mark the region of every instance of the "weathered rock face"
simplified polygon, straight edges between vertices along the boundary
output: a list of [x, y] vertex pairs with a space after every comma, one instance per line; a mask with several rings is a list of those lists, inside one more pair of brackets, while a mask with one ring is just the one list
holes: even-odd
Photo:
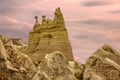
[[68, 61], [66, 57], [61, 52], [57, 51], [50, 54], [46, 54], [45, 56], [39, 63], [37, 62], [32, 61], [27, 55], [23, 54], [17, 50], [15, 46], [13, 45], [13, 41], [10, 39], [6, 37], [2, 36], [0, 36], [0, 80], [119, 80], [120, 78], [120, 54], [115, 50], [108, 45], [105, 45], [100, 48], [87, 60], [86, 64], [80, 64], [74, 61]]
[[45, 20], [45, 16], [42, 16], [42, 21], [41, 25], [38, 21], [38, 17], [37, 16], [35, 17], [36, 21], [32, 32], [30, 32], [29, 36], [28, 49], [30, 53], [34, 53], [30, 55], [33, 55], [31, 56], [39, 60], [41, 60], [46, 54], [51, 53], [55, 51], [59, 51], [63, 53], [64, 53], [65, 57], [69, 60], [73, 60], [72, 50], [70, 44], [68, 37], [68, 35], [67, 30], [66, 30], [64, 21], [63, 16], [60, 10], [60, 8], [57, 8], [55, 11], [54, 16], [54, 20], [46, 19]]
[[[84, 70], [82, 65], [80, 65], [76, 62], [72, 61], [69, 62], [66, 58], [61, 52], [57, 51], [50, 54], [46, 54], [46, 55], [40, 63], [38, 63], [34, 64], [28, 56], [19, 52], [13, 44], [12, 40], [6, 37], [2, 36], [0, 36], [0, 80], [77, 80], [78, 77], [76, 76], [82, 76]], [[83, 79], [78, 79], [81, 80]]]
[[96, 51], [87, 61], [85, 65], [86, 67], [84, 75], [84, 80], [120, 80], [120, 54], [115, 50], [108, 45], [105, 45], [103, 46]]
[[12, 40], [6, 37], [2, 36], [0, 36], [0, 80], [30, 80], [34, 75], [37, 70], [35, 66], [28, 56], [21, 53], [15, 48], [12, 42]]
[[13, 43], [13, 45], [20, 46], [24, 46], [26, 44], [20, 39], [11, 38], [11, 39]]
[[64, 79], [69, 80], [74, 80], [75, 76], [74, 78], [74, 75], [70, 69], [70, 68], [69, 64], [67, 60], [62, 54], [63, 53], [57, 52], [55, 52], [51, 54], [45, 56], [45, 60], [42, 62], [41, 61], [40, 68], [41, 72], [46, 74], [50, 80], [66, 80]]
[[[80, 64], [74, 61], [69, 61], [73, 59], [72, 52], [70, 44], [68, 39], [68, 35], [65, 26], [63, 16], [60, 10], [60, 8], [57, 8], [54, 14], [55, 15], [54, 20], [45, 19], [45, 16], [42, 16], [42, 21], [41, 25], [38, 21], [37, 15], [36, 18], [35, 16], [36, 22], [32, 32], [30, 32], [28, 48], [27, 50], [25, 45], [25, 48], [24, 45], [22, 41], [18, 39], [11, 39], [0, 35], [0, 80], [120, 80], [120, 55], [118, 52], [108, 45], [105, 45], [100, 48], [87, 60], [86, 64]], [[21, 53], [21, 51], [31, 56], [31, 58], [26, 55]], [[19, 47], [19, 46], [24, 46], [20, 48]]]
[[[58, 51], [55, 52], [51, 54], [46, 55], [43, 61], [40, 62], [42, 63], [40, 63], [38, 72], [39, 73], [35, 74], [39, 76], [39, 80], [77, 80], [75, 76], [76, 73], [78, 73], [78, 68], [79, 70], [79, 73], [82, 73], [82, 70], [80, 72], [80, 68], [81, 69], [83, 69], [79, 67], [81, 66], [75, 65], [77, 63], [73, 62], [72, 62], [73, 64], [71, 65], [62, 53]], [[34, 79], [38, 78], [36, 77], [32, 78]]]
[[83, 75], [85, 70], [85, 66], [84, 65], [79, 63], [75, 61], [70, 61], [69, 63], [73, 71], [74, 75], [75, 76], [77, 80], [83, 80]]

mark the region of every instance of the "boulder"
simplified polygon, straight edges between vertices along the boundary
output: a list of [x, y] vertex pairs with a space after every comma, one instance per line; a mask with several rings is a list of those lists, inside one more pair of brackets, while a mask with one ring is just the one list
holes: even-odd
[[48, 80], [76, 80], [76, 78], [75, 78], [73, 70], [71, 69], [74, 69], [70, 66], [68, 61], [62, 53], [58, 51], [55, 51], [57, 52], [53, 52], [52, 54], [47, 54], [44, 59], [40, 64], [39, 66], [39, 70], [40, 74], [39, 72], [40, 77], [39, 75], [40, 79], [38, 80], [45, 80], [43, 79]]
[[120, 59], [120, 54], [114, 49], [110, 46], [106, 44], [104, 45], [100, 48], [94, 53], [93, 54], [87, 61], [85, 65], [84, 80], [119, 80], [120, 78], [120, 61], [119, 63]]
[[85, 68], [84, 64], [81, 64], [75, 61], [69, 61], [69, 64], [73, 72], [75, 77], [76, 77], [77, 80], [83, 80], [83, 76], [85, 69]]
[[28, 56], [19, 52], [14, 46], [10, 38], [4, 37], [5, 36], [0, 36], [0, 80], [30, 80], [34, 75], [37, 71], [37, 69], [31, 60]]

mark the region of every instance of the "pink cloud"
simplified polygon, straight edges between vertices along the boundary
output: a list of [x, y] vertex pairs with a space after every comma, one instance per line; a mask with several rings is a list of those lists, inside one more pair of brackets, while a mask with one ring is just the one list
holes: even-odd
[[8, 22], [16, 24], [20, 22], [14, 18], [8, 17], [6, 16], [4, 17]]
[[[12, 4], [12, 3], [8, 1], [9, 2], [0, 3], [0, 17], [2, 18], [0, 21], [0, 32], [5, 34], [9, 34], [14, 37], [18, 37], [18, 35], [25, 40], [28, 36], [29, 31], [33, 29], [32, 28], [34, 24], [34, 16], [38, 15], [40, 20], [42, 19], [40, 18], [43, 14], [47, 15], [47, 17], [52, 19], [54, 15], [54, 11], [56, 7], [61, 7], [65, 20], [67, 29], [68, 29], [69, 36], [73, 50], [74, 55], [75, 59], [76, 60], [82, 62], [83, 64], [86, 60], [94, 51], [105, 43], [109, 43], [110, 44], [114, 47], [118, 49], [120, 49], [119, 42], [120, 37], [119, 33], [120, 31], [119, 24], [120, 18], [120, 14], [115, 14], [108, 11], [112, 11], [119, 10], [120, 6], [120, 4], [119, 0], [54, 0], [56, 1], [48, 0], [29, 0], [19, 1], [11, 0], [15, 3], [17, 4], [13, 5]], [[86, 6], [81, 5], [83, 1], [97, 1], [101, 2], [100, 6], [95, 6], [96, 5], [95, 3], [93, 8], [93, 6], [89, 7], [84, 7]], [[92, 23], [90, 24], [85, 23], [81, 23], [81, 21], [86, 21], [86, 20], [90, 21], [90, 19]], [[8, 23], [10, 23], [8, 25], [2, 24], [6, 21]], [[9, 33], [4, 33], [4, 32], [8, 32]], [[94, 22], [95, 20], [96, 22], [96, 23]], [[7, 29], [4, 28], [7, 27]], [[5, 31], [8, 30], [10, 31]], [[4, 1], [6, 0], [2, 0]]]

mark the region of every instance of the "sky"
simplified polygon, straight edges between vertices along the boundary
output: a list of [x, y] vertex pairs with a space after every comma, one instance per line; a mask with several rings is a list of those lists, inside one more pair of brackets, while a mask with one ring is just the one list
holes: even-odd
[[82, 63], [86, 63], [85, 62], [88, 58], [93, 53], [100, 47], [105, 44], [108, 44], [118, 51], [120, 52], [120, 44], [119, 46], [120, 40], [120, 0], [53, 0], [55, 1], [51, 0], [0, 0], [0, 34], [10, 37], [17, 38], [21, 38], [25, 41], [28, 41], [28, 35], [30, 31], [32, 31], [33, 26], [35, 21], [34, 18], [35, 15], [39, 16], [39, 21], [41, 21], [41, 17], [42, 15], [46, 15], [47, 18], [53, 19], [54, 14], [54, 10], [58, 7], [60, 7], [64, 16], [65, 22], [72, 48], [74, 57], [76, 61], [78, 61]]

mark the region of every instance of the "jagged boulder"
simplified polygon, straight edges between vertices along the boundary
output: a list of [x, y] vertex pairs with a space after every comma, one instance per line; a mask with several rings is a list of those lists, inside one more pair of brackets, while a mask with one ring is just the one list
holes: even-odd
[[76, 77], [77, 80], [83, 80], [83, 76], [85, 69], [85, 68], [84, 64], [81, 64], [75, 61], [69, 61], [69, 64], [71, 67], [75, 77]]
[[10, 39], [12, 42], [14, 47], [18, 50], [23, 53], [26, 53], [27, 51], [27, 45], [22, 39], [16, 38], [10, 38]]
[[100, 48], [94, 53], [93, 54], [87, 61], [85, 65], [84, 80], [119, 80], [120, 78], [120, 54], [114, 49], [108, 45], [104, 44], [106, 45], [104, 45]]
[[51, 54], [47, 54], [44, 59], [43, 62], [42, 60], [39, 66], [38, 74], [40, 79], [38, 80], [76, 80], [76, 77], [75, 79], [73, 68], [70, 66], [68, 61], [65, 57], [61, 52], [57, 51], [58, 52], [55, 52]]
[[[80, 65], [79, 63], [72, 61], [68, 61], [64, 54], [58, 51], [51, 53], [46, 54], [46, 56], [38, 63], [37, 61], [36, 63], [30, 59], [27, 55], [21, 53], [16, 47], [13, 43], [13, 41], [9, 38], [2, 36], [0, 36], [0, 79], [3, 80], [35, 80], [66, 80], [77, 80], [77, 78], [82, 76], [84, 69], [83, 65]], [[80, 78], [79, 80], [81, 80]]]
[[31, 60], [28, 56], [21, 53], [15, 48], [11, 40], [11, 39], [8, 38], [3, 36], [0, 36], [0, 80], [29, 80], [33, 77], [37, 70], [35, 66]]
[[23, 43], [25, 42], [21, 40], [23, 39], [16, 38], [18, 39], [14, 38], [11, 38], [11, 39], [13, 43], [13, 45], [20, 46], [25, 46], [27, 44]]
[[[42, 61], [41, 61], [39, 65], [38, 63], [38, 70], [34, 77], [33, 76], [32, 80], [37, 80], [35, 79], [42, 80], [83, 80], [84, 67], [85, 66], [75, 61], [68, 61], [64, 55], [64, 54], [58, 51], [48, 54], [46, 54], [46, 55]], [[39, 75], [39, 79], [38, 77]]]
[[[72, 61], [68, 61], [65, 56], [61, 52], [57, 51], [52, 53], [46, 54], [46, 56], [38, 63], [33, 62], [27, 55], [23, 54], [17, 50], [13, 43], [11, 39], [3, 36], [0, 36], [0, 79], [3, 80], [35, 80], [77, 80], [77, 78], [83, 74], [84, 69], [83, 65], [81, 65], [76, 62]], [[36, 66], [34, 65], [37, 64]], [[79, 80], [81, 80], [80, 78]]]

